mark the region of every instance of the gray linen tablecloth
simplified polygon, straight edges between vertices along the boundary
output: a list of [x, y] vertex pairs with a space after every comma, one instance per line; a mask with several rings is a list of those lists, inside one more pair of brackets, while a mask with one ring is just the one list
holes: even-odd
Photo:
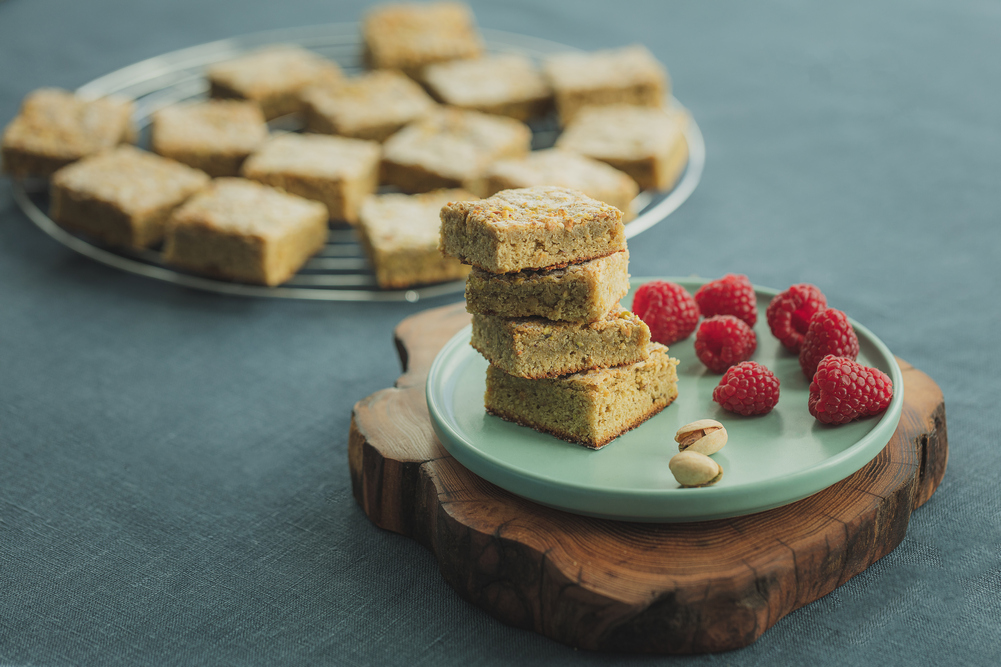
[[[0, 185], [0, 662], [14, 665], [275, 664], [591, 664], [674, 661], [583, 653], [501, 623], [463, 601], [444, 583], [430, 554], [416, 543], [373, 527], [352, 499], [345, 458], [352, 403], [392, 383], [399, 373], [390, 338], [395, 323], [427, 305], [304, 303], [225, 297], [182, 289], [107, 269], [52, 242], [16, 209], [6, 180]], [[807, 280], [940, 384], [946, 396], [951, 452], [947, 477], [930, 503], [915, 513], [899, 549], [835, 592], [785, 618], [747, 650], [684, 660], [694, 664], [997, 664], [1001, 651], [1001, 509], [999, 436], [1001, 188], [1001, 10], [995, 2], [525, 2], [473, 2], [480, 24], [594, 49], [642, 41], [671, 69], [677, 95], [697, 117], [709, 150], [704, 180], [689, 203], [631, 245], [634, 276], [745, 273], [758, 284], [780, 287]], [[70, 88], [134, 61], [201, 42], [273, 27], [358, 20], [364, 3], [321, 0], [288, 2], [8, 0], [0, 3], [0, 124], [10, 120], [24, 94], [44, 84]]]

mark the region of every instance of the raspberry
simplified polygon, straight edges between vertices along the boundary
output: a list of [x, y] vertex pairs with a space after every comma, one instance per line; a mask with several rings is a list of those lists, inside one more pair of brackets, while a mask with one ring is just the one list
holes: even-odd
[[697, 356], [712, 372], [722, 373], [731, 366], [749, 358], [756, 348], [756, 336], [751, 328], [741, 320], [731, 315], [721, 315], [704, 320], [699, 327], [694, 345]]
[[707, 318], [717, 315], [733, 315], [753, 328], [757, 318], [757, 305], [755, 292], [747, 276], [743, 275], [727, 274], [724, 278], [709, 282], [702, 286], [695, 294], [695, 299], [703, 316]]
[[826, 308], [819, 311], [812, 316], [801, 347], [799, 361], [806, 378], [812, 378], [821, 359], [828, 355], [843, 357], [854, 360], [859, 352], [859, 343], [856, 335], [846, 316], [842, 311], [831, 308]]
[[712, 395], [713, 400], [725, 409], [746, 416], [764, 414], [771, 411], [778, 403], [780, 382], [770, 370], [757, 362], [746, 361], [733, 366], [726, 371]]
[[804, 283], [792, 286], [773, 298], [766, 310], [766, 318], [772, 333], [786, 349], [792, 352], [799, 352], [812, 315], [826, 307], [826, 298], [818, 288], [813, 285]]
[[866, 367], [848, 358], [827, 355], [820, 361], [809, 388], [810, 392], [808, 403], [810, 414], [824, 424], [845, 424], [857, 418], [874, 415], [885, 410], [891, 401], [893, 393], [892, 383], [888, 376], [878, 369]]
[[679, 284], [663, 281], [653, 281], [639, 287], [634, 296], [632, 307], [633, 312], [648, 325], [651, 331], [651, 339], [655, 342], [670, 345], [691, 335], [697, 325], [700, 315], [698, 307], [692, 296]]

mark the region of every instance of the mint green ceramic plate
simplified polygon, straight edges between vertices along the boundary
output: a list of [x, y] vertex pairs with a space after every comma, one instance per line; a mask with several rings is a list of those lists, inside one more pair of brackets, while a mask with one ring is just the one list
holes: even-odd
[[[808, 384], [795, 356], [785, 351], [768, 329], [764, 311], [777, 290], [756, 287], [760, 315], [755, 328], [759, 346], [752, 359], [769, 367], [781, 380], [780, 403], [769, 415], [745, 418], [722, 410], [710, 397], [721, 376], [708, 372], [695, 356], [692, 337], [671, 346], [671, 354], [679, 359], [679, 399], [659, 414], [596, 452], [486, 414], [483, 404], [487, 363], [469, 344], [470, 328], [464, 328], [443, 347], [432, 365], [427, 382], [427, 401], [434, 429], [443, 445], [462, 465], [488, 481], [532, 501], [574, 513], [612, 519], [651, 522], [685, 522], [747, 515], [787, 504], [814, 494], [850, 475], [872, 460], [887, 445], [899, 421], [903, 400], [902, 374], [891, 352], [871, 332], [853, 321], [861, 346], [858, 362], [884, 370], [892, 379], [896, 393], [885, 414], [836, 427], [819, 424], [807, 410]], [[669, 471], [668, 460], [679, 451], [673, 437], [680, 426], [702, 418], [712, 418], [724, 423], [730, 436], [726, 447], [712, 457], [725, 469], [721, 482], [709, 488], [681, 489]], [[704, 280], [668, 278], [694, 292]], [[632, 293], [622, 300], [626, 307], [632, 303]], [[633, 279], [634, 288], [649, 279]]]

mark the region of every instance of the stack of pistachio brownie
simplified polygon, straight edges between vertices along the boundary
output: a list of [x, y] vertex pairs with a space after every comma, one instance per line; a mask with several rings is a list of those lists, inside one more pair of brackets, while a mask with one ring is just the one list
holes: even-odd
[[496, 416], [596, 449], [659, 412], [677, 397], [676, 360], [668, 356], [666, 347], [650, 341], [649, 327], [618, 304], [629, 288], [628, 259], [621, 211], [578, 192], [559, 187], [537, 187], [502, 191], [485, 200], [450, 202], [441, 211], [441, 251], [474, 267], [466, 282], [467, 309], [473, 313], [472, 344], [490, 363], [487, 374], [486, 410]]

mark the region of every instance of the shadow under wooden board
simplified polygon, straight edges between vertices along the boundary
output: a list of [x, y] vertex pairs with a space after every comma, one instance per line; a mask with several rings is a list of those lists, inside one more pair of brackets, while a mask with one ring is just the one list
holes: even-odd
[[583, 649], [645, 653], [706, 653], [748, 646], [786, 614], [827, 594], [893, 550], [904, 538], [912, 511], [929, 500], [944, 475], [948, 453], [944, 401], [940, 389], [929, 376], [899, 359], [905, 384], [903, 413], [893, 438], [875, 459], [845, 480], [796, 503], [749, 516], [697, 523], [661, 524], [619, 522], [579, 516], [534, 504], [499, 488], [467, 471], [446, 452], [434, 435], [425, 401], [425, 379], [437, 351], [471, 319], [461, 303], [425, 311], [404, 320], [396, 329], [396, 344], [405, 370], [395, 387], [384, 389], [355, 404], [349, 437], [349, 461], [355, 498], [373, 524], [417, 540], [435, 554], [446, 581], [466, 599], [506, 623]]

